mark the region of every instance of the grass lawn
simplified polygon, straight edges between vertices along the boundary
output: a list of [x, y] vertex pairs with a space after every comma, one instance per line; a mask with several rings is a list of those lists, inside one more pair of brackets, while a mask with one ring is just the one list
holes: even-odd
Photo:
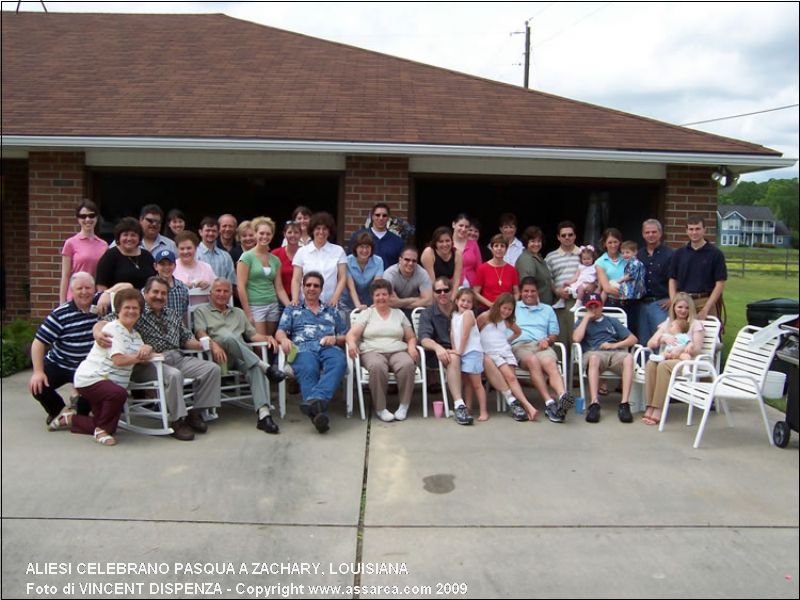
[[[731, 274], [725, 287], [724, 296], [727, 312], [727, 322], [723, 338], [725, 350], [731, 347], [739, 330], [747, 324], [746, 308], [749, 303], [761, 300], [775, 298], [785, 298], [798, 299], [798, 278], [787, 279], [782, 276], [768, 275], [753, 275], [749, 274], [743, 278]], [[770, 402], [770, 404], [781, 410], [785, 410], [785, 403], [776, 403]]]

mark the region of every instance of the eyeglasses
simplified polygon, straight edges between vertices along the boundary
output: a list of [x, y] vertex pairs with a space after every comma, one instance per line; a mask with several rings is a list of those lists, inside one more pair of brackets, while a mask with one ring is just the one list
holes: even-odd
[[388, 218], [390, 214], [386, 213], [376, 213], [372, 215], [375, 218]]
[[417, 261], [417, 259], [403, 257], [399, 260], [401, 260], [408, 263], [416, 263]]
[[93, 219], [97, 217], [96, 213], [79, 213], [78, 215], [78, 219]]
[[445, 294], [450, 292], [451, 290], [451, 288], [442, 288], [438, 289], [434, 289], [434, 292], [437, 294]]
[[575, 237], [575, 234], [573, 233], [563, 233], [559, 235], [563, 238]]
[[319, 288], [321, 287], [320, 284], [316, 283], [308, 283], [304, 284], [304, 287], [311, 288]]
[[161, 220], [160, 219], [156, 219], [145, 217], [144, 220], [148, 222], [148, 223], [152, 225], [157, 226], [161, 224]]

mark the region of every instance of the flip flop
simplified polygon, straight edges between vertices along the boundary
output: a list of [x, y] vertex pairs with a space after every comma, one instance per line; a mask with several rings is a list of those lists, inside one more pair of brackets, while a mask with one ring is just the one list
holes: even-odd
[[608, 388], [606, 384], [601, 384], [599, 387], [598, 391], [598, 395], [604, 396], [608, 395]]
[[651, 417], [642, 417], [642, 421], [645, 425], [650, 426], [654, 426], [659, 424], [660, 423], [660, 419], [655, 419]]

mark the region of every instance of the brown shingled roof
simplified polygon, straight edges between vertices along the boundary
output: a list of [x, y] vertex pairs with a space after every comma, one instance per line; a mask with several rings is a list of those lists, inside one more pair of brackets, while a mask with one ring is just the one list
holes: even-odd
[[662, 151], [781, 155], [762, 146], [695, 131], [616, 111], [340, 44], [218, 15], [142, 15], [3, 12], [2, 27], [2, 130], [5, 135], [106, 136], [135, 136], [330, 141]]

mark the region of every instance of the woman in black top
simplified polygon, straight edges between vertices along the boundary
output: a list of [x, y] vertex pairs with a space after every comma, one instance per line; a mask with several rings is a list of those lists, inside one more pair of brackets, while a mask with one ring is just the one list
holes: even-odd
[[453, 283], [452, 295], [454, 296], [462, 279], [462, 253], [453, 245], [452, 230], [448, 227], [438, 227], [433, 233], [431, 242], [421, 255], [420, 262], [427, 272], [433, 284], [439, 276], [447, 276]]
[[136, 289], [143, 288], [148, 278], [157, 274], [155, 270], [153, 256], [146, 250], [139, 246], [143, 234], [141, 226], [137, 220], [131, 217], [127, 217], [120, 220], [114, 231], [116, 245], [108, 249], [98, 262], [96, 282], [98, 291], [103, 291], [121, 282], [128, 282]]

